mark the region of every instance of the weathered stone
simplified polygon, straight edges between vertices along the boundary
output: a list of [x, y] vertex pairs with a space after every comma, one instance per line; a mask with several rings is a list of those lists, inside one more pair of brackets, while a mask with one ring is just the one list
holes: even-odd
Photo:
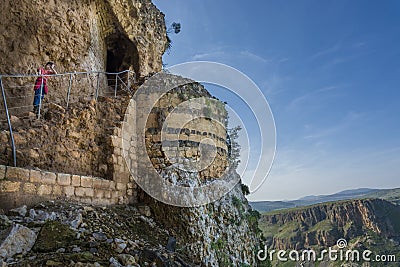
[[94, 189], [94, 197], [96, 198], [100, 198], [98, 199], [104, 198], [104, 194], [105, 190], [99, 189]]
[[83, 221], [83, 218], [81, 213], [77, 213], [79, 214], [74, 218], [73, 219], [68, 221], [68, 224], [73, 228], [78, 229], [79, 225], [81, 225]]
[[51, 195], [52, 193], [52, 186], [50, 185], [40, 185], [38, 188], [38, 192], [37, 190], [38, 195], [42, 196], [43, 195]]
[[113, 181], [109, 181], [109, 185], [108, 189], [113, 190], [117, 189], [116, 188], [116, 183]]
[[57, 182], [59, 185], [66, 186], [71, 184], [71, 175], [67, 174], [58, 173], [57, 176]]
[[126, 190], [127, 185], [124, 183], [116, 183], [116, 189], [120, 191]]
[[104, 189], [109, 188], [107, 187], [104, 188], [103, 185], [102, 181], [104, 180], [95, 178], [94, 180], [93, 178], [93, 188], [98, 189]]
[[4, 179], [5, 177], [6, 170], [6, 166], [2, 165], [0, 165], [0, 180]]
[[0, 258], [10, 258], [17, 254], [24, 254], [30, 251], [35, 243], [37, 235], [33, 231], [26, 227], [19, 224], [16, 224], [11, 228], [3, 232], [1, 236], [5, 236], [5, 239], [0, 240]]
[[71, 197], [75, 195], [75, 187], [73, 186], [66, 186], [62, 187], [63, 192], [66, 197]]
[[93, 188], [93, 179], [91, 177], [81, 176], [81, 185], [82, 187]]
[[113, 246], [114, 250], [118, 253], [122, 253], [126, 248], [127, 247], [127, 243], [124, 240], [116, 238], [114, 240]]
[[57, 221], [47, 221], [41, 229], [38, 235], [37, 240], [33, 248], [33, 251], [38, 252], [51, 252], [55, 251], [60, 248], [64, 248], [69, 246], [71, 242], [75, 240], [76, 235], [74, 231], [70, 229], [69, 225], [64, 225]]
[[27, 206], [25, 205], [22, 206], [14, 209], [9, 210], [10, 214], [17, 215], [24, 217], [27, 213]]
[[31, 183], [25, 183], [23, 186], [23, 192], [30, 194], [35, 194], [37, 189], [35, 184]]
[[81, 184], [81, 177], [77, 175], [73, 175], [72, 178], [72, 186], [80, 186]]
[[123, 267], [123, 266], [122, 264], [118, 262], [118, 260], [113, 257], [112, 257], [109, 259], [110, 265], [108, 266], [113, 267]]
[[93, 197], [94, 195], [94, 190], [93, 188], [89, 188], [77, 187], [75, 190], [75, 195], [79, 197]]
[[136, 261], [135, 257], [129, 254], [119, 254], [118, 256], [118, 260], [125, 266], [131, 266], [135, 264], [136, 262]]
[[48, 184], [55, 184], [56, 182], [56, 174], [51, 172], [42, 172], [41, 175], [41, 183]]
[[55, 196], [61, 196], [62, 194], [62, 187], [59, 185], [53, 185], [53, 189], [52, 194]]
[[0, 192], [4, 192], [5, 193], [10, 192], [8, 193], [17, 192], [19, 191], [21, 186], [21, 182], [3, 181], [1, 181], [0, 184]]
[[7, 179], [11, 179], [20, 180], [29, 181], [29, 170], [24, 169], [16, 167], [7, 167], [7, 171], [6, 175]]
[[41, 183], [41, 172], [36, 170], [30, 170], [30, 181], [33, 183]]
[[92, 234], [95, 239], [99, 241], [106, 241], [108, 237], [107, 236], [107, 235], [101, 232], [95, 232]]

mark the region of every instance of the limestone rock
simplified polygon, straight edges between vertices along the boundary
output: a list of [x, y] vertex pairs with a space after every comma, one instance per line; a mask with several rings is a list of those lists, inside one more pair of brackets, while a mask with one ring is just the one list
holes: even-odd
[[118, 260], [113, 257], [111, 257], [109, 261], [110, 263], [110, 267], [123, 267], [123, 266], [122, 264], [118, 262]]
[[32, 249], [36, 252], [43, 252], [54, 251], [60, 248], [67, 247], [71, 242], [75, 240], [75, 232], [71, 230], [68, 226], [61, 223], [57, 221], [47, 221], [43, 226], [38, 235], [37, 241]]
[[26, 227], [19, 224], [17, 224], [10, 228], [4, 231], [0, 235], [0, 239], [1, 243], [0, 248], [0, 257], [5, 259], [21, 253], [24, 254], [32, 249], [32, 248], [35, 243], [37, 237], [35, 232]]
[[[138, 76], [145, 76], [150, 73], [160, 71], [162, 67], [162, 56], [167, 46], [166, 28], [163, 14], [148, 0], [124, 0], [120, 1], [110, 0], [101, 1], [91, 0], [50, 1], [44, 0], [23, 0], [17, 2], [10, 0], [3, 0], [0, 12], [1, 19], [0, 32], [4, 33], [0, 38], [0, 53], [4, 56], [0, 57], [0, 74], [36, 73], [36, 69], [50, 60], [55, 61], [58, 73], [78, 71], [104, 71], [117, 72], [127, 69], [133, 69]], [[17, 104], [21, 106], [28, 106], [32, 104], [34, 78], [16, 80], [11, 84], [5, 82], [5, 86], [20, 86], [15, 90], [10, 91], [10, 96], [26, 96], [28, 97], [10, 100], [10, 106]], [[68, 76], [64, 78], [51, 78], [48, 97], [49, 102], [64, 103], [68, 86]], [[81, 87], [78, 95], [74, 90], [70, 100], [74, 100], [80, 96], [93, 94], [93, 86]], [[77, 76], [75, 80], [84, 80], [88, 82], [84, 76]], [[33, 109], [29, 108], [25, 112]]]
[[27, 206], [25, 205], [22, 206], [14, 209], [12, 209], [9, 211], [11, 214], [18, 215], [24, 217], [26, 216], [27, 212]]

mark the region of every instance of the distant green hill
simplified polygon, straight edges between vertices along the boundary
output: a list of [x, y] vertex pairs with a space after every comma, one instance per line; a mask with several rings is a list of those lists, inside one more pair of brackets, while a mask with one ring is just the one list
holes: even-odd
[[398, 205], [400, 205], [400, 188], [397, 188], [393, 189], [385, 189], [370, 193], [365, 196], [367, 198], [374, 198], [383, 199]]
[[[368, 266], [387, 266], [400, 267], [400, 206], [385, 200], [385, 198], [398, 201], [400, 189], [395, 189], [370, 193], [376, 198], [366, 198], [315, 204], [310, 206], [290, 208], [263, 213], [259, 221], [259, 226], [265, 236], [268, 247], [275, 250], [301, 250], [312, 248], [317, 251], [331, 247], [337, 248], [336, 244], [337, 240], [344, 238], [348, 243], [347, 247], [352, 249], [369, 250], [381, 255], [394, 255], [397, 259], [395, 263], [390, 262], [382, 265], [364, 265]], [[339, 266], [365, 266], [355, 262], [347, 265], [342, 262], [308, 263], [302, 266], [324, 266], [328, 267]], [[273, 266], [295, 266], [293, 262], [284, 263], [275, 261]]]
[[256, 210], [260, 212], [267, 212], [276, 210], [280, 210], [290, 208], [307, 206], [315, 204], [337, 201], [353, 199], [370, 198], [375, 198], [384, 199], [391, 202], [395, 204], [400, 204], [400, 188], [392, 189], [381, 189], [359, 188], [361, 189], [348, 190], [342, 191], [338, 193], [329, 195], [309, 196], [297, 200], [279, 201], [266, 201], [250, 202], [250, 205]]

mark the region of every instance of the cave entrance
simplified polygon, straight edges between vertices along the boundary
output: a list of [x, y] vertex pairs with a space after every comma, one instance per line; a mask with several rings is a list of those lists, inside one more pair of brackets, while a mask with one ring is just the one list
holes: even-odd
[[[106, 58], [106, 72], [115, 73], [130, 69], [135, 71], [137, 77], [139, 77], [139, 54], [136, 45], [132, 41], [122, 34], [114, 33], [106, 38], [107, 53]], [[114, 87], [115, 85], [115, 75], [108, 75], [108, 85]], [[120, 79], [125, 79], [126, 74], [124, 75], [120, 75]]]

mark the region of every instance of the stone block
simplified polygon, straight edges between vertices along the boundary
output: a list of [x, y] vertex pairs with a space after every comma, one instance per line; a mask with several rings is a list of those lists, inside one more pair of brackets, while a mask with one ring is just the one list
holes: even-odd
[[105, 198], [104, 197], [104, 190], [100, 189], [94, 189], [94, 198], [99, 199]]
[[110, 182], [112, 181], [106, 180], [102, 180], [101, 183], [101, 188], [104, 189], [109, 189], [110, 187]]
[[102, 181], [104, 180], [100, 179], [96, 179], [98, 178], [94, 179], [93, 180], [93, 188], [96, 189], [103, 189], [103, 185]]
[[81, 184], [81, 177], [77, 175], [72, 175], [71, 180], [71, 184], [72, 186], [79, 187]]
[[21, 168], [15, 167], [7, 167], [6, 176], [7, 180], [8, 179], [14, 180], [12, 179], [18, 180], [29, 181], [29, 170]]
[[37, 191], [36, 185], [32, 183], [25, 183], [23, 186], [23, 192], [30, 194], [36, 194], [36, 189]]
[[3, 180], [5, 178], [6, 172], [6, 166], [2, 165], [0, 165], [0, 180]]
[[35, 183], [41, 183], [41, 172], [36, 170], [30, 170], [30, 182]]
[[126, 186], [127, 187], [125, 183], [116, 183], [116, 189], [120, 191], [126, 190]]
[[109, 190], [104, 190], [104, 194], [103, 192], [104, 196], [104, 198], [109, 199], [111, 198], [111, 191]]
[[113, 181], [109, 181], [109, 185], [108, 189], [113, 190], [117, 189], [116, 188], [116, 183]]
[[93, 188], [93, 178], [85, 176], [81, 176], [81, 186], [87, 188]]
[[62, 194], [62, 187], [59, 185], [53, 185], [53, 189], [52, 194], [55, 196], [61, 196]]
[[112, 191], [111, 194], [111, 199], [115, 199], [118, 200], [119, 194], [119, 192], [117, 191]]
[[75, 195], [79, 197], [92, 197], [94, 196], [94, 192], [93, 188], [87, 188], [81, 187], [77, 187], [75, 190]]
[[66, 186], [71, 185], [71, 175], [67, 174], [58, 173], [57, 176], [57, 183], [62, 186]]
[[21, 186], [21, 182], [3, 181], [1, 181], [0, 184], [0, 192], [17, 192], [19, 191]]
[[63, 194], [67, 197], [71, 197], [75, 195], [75, 187], [71, 186], [63, 186], [62, 188]]
[[51, 195], [52, 193], [52, 186], [50, 185], [41, 185], [39, 186], [37, 191], [38, 195], [42, 196], [43, 195]]
[[56, 182], [56, 174], [51, 172], [42, 172], [41, 175], [41, 183], [48, 184], [55, 184]]

